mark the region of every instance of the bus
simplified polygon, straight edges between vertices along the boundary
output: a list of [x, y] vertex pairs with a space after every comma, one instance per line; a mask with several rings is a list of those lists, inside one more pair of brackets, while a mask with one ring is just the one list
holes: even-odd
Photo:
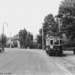
[[57, 36], [48, 36], [50, 37], [46, 37], [46, 53], [50, 55], [55, 55], [53, 54], [58, 55], [62, 55], [63, 53], [63, 41], [61, 37]]

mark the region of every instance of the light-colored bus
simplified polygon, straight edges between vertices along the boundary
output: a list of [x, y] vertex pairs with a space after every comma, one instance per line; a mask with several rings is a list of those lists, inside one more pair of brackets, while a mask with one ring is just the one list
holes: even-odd
[[62, 38], [61, 38], [58, 36], [48, 36], [50, 37], [46, 37], [46, 53], [48, 53], [50, 55], [56, 54], [57, 56], [57, 54], [60, 55], [63, 53], [62, 46], [63, 48], [63, 42]]

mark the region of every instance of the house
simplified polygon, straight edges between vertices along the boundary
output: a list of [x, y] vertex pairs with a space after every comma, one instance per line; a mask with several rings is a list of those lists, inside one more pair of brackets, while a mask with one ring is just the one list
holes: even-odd
[[11, 49], [11, 47], [16, 47], [20, 48], [19, 36], [17, 35], [13, 37], [9, 37], [7, 40], [7, 44], [6, 42], [7, 46], [9, 45]]

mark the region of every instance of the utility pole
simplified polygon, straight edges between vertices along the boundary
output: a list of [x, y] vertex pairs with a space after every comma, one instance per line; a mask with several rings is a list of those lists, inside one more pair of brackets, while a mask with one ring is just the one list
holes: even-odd
[[44, 37], [43, 26], [42, 27], [42, 48], [44, 51]]
[[60, 28], [62, 24], [61, 25], [60, 17], [58, 20], [58, 24], [59, 32], [61, 32], [61, 29]]
[[10, 49], [11, 47], [11, 31], [10, 33]]
[[58, 18], [58, 28], [60, 34], [60, 18]]

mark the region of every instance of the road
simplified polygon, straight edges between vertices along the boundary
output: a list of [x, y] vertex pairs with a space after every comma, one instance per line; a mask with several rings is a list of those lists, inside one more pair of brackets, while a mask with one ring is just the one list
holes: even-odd
[[44, 50], [39, 50], [35, 49], [37, 50], [33, 49], [35, 50], [29, 49], [5, 49], [5, 52], [4, 53], [0, 53], [0, 75], [75, 75], [75, 54], [74, 56], [72, 51], [68, 52], [64, 52], [65, 55], [63, 56], [48, 56], [45, 52]]

